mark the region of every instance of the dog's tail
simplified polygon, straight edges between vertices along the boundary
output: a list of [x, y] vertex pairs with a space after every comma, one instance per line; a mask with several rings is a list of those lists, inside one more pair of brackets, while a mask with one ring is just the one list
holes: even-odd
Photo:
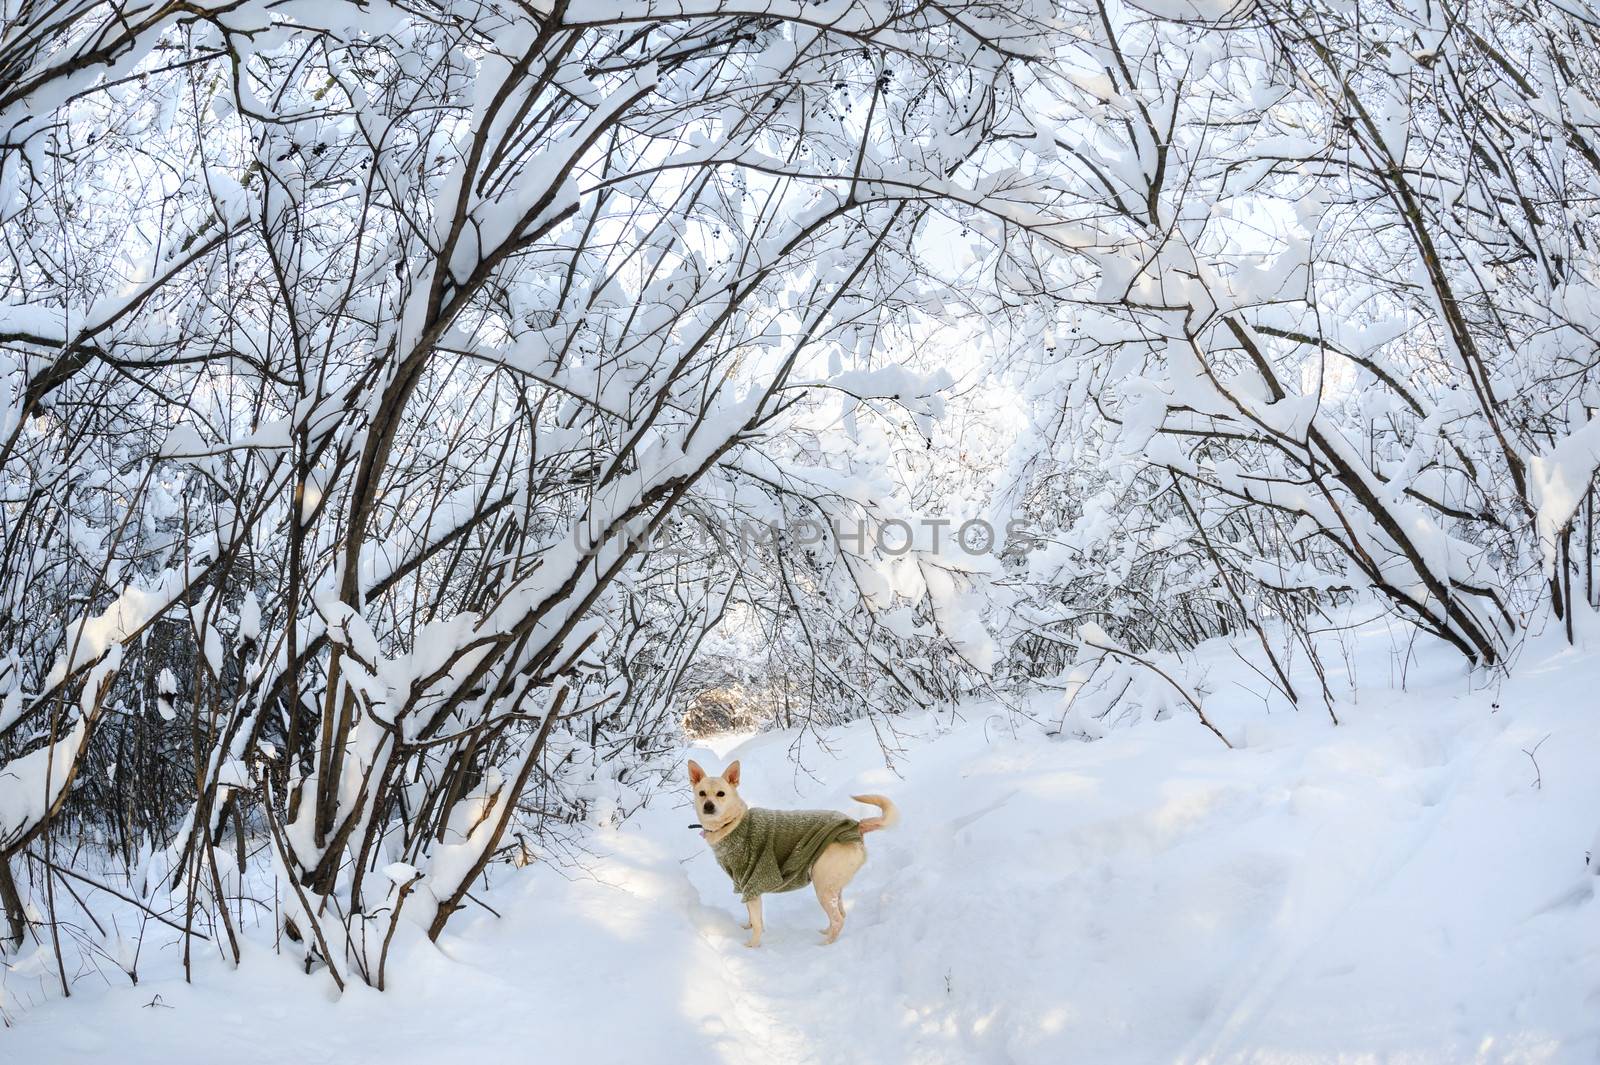
[[864, 834], [874, 831], [893, 827], [899, 821], [899, 811], [895, 804], [883, 795], [856, 795], [851, 797], [858, 802], [876, 806], [882, 811], [881, 815], [863, 819], [859, 821], [860, 831]]

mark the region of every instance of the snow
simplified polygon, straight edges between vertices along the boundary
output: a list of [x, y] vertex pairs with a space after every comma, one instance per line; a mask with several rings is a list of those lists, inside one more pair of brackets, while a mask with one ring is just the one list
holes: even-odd
[[18, 686], [12, 685], [0, 698], [0, 734], [4, 733], [21, 718], [24, 707], [23, 690]]
[[1593, 419], [1557, 443], [1550, 450], [1529, 460], [1529, 495], [1536, 512], [1536, 524], [1545, 577], [1554, 574], [1557, 557], [1557, 540], [1576, 514], [1600, 464], [1600, 419]]
[[7, 763], [4, 770], [4, 789], [0, 791], [0, 847], [12, 847], [34, 827], [59, 795], [68, 778], [64, 768], [71, 765], [84, 738], [87, 722], [81, 721], [53, 745], [48, 745]]
[[116, 599], [97, 615], [83, 618], [67, 626], [63, 645], [66, 652], [57, 661], [46, 679], [46, 685], [52, 687], [74, 672], [96, 661], [110, 649], [138, 632], [175, 601], [186, 588], [181, 571], [170, 569], [162, 572], [148, 589], [132, 584], [126, 585]]
[[[1242, 747], [1227, 751], [1190, 714], [1112, 731], [1093, 743], [1050, 736], [1060, 697], [1042, 697], [1027, 707], [1040, 723], [991, 702], [895, 722], [896, 767], [887, 768], [869, 723], [828, 731], [825, 750], [791, 732], [724, 737], [682, 753], [711, 766], [741, 760], [746, 797], [756, 804], [860, 810], [849, 794], [881, 790], [901, 804], [903, 823], [869, 839], [870, 860], [846, 894], [850, 920], [836, 946], [817, 945], [822, 918], [809, 891], [767, 899], [764, 947], [744, 949], [736, 897], [673, 794], [618, 827], [593, 827], [582, 863], [501, 872], [484, 899], [505, 917], [475, 909], [433, 946], [410, 924], [396, 937], [385, 994], [356, 985], [336, 1000], [327, 979], [272, 953], [271, 919], [247, 931], [245, 964], [233, 972], [208, 947], [187, 986], [174, 954], [147, 944], [137, 987], [80, 979], [73, 999], [31, 1006], [26, 978], [14, 972], [0, 991], [16, 1027], [5, 1035], [8, 1061], [162, 1063], [336, 1060], [432, 1063], [461, 1060], [873, 1062], [1587, 1062], [1600, 1052], [1600, 883], [1584, 863], [1600, 817], [1600, 739], [1589, 694], [1600, 679], [1600, 627], [1587, 615], [1576, 648], [1536, 637], [1504, 684], [1464, 674], [1447, 648], [1428, 643], [1408, 657], [1406, 631], [1368, 623], [1349, 647], [1360, 696], [1344, 691], [1336, 729], [1318, 712], [1262, 708], [1250, 674], [1219, 644], [1201, 648], [1209, 712]], [[398, 884], [416, 872], [398, 863], [381, 871]]]

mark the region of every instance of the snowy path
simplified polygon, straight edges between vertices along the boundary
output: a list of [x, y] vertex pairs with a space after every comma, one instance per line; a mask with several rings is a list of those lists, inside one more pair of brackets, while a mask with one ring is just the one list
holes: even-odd
[[[388, 995], [355, 988], [340, 1002], [263, 946], [238, 974], [209, 963], [194, 987], [175, 979], [170, 948], [137, 989], [83, 986], [75, 1000], [31, 1008], [0, 1039], [5, 1061], [247, 1062], [666, 1061], [790, 1063], [1479, 1061], [1594, 1062], [1600, 1052], [1600, 906], [1582, 860], [1600, 816], [1600, 725], [1591, 696], [1600, 668], [1584, 651], [1560, 651], [1500, 693], [1501, 712], [1447, 668], [1411, 694], [1369, 692], [1336, 731], [1311, 714], [1237, 715], [1223, 722], [1245, 745], [1230, 753], [1192, 721], [1181, 719], [1117, 733], [1093, 744], [1010, 737], [999, 719], [917, 723], [897, 776], [884, 768], [869, 728], [832, 733], [832, 755], [807, 747], [800, 777], [787, 762], [789, 735], [768, 735], [695, 756], [718, 767], [737, 753], [753, 803], [850, 809], [851, 791], [883, 790], [903, 805], [903, 825], [870, 839], [871, 859], [847, 895], [850, 920], [838, 945], [818, 946], [822, 917], [808, 891], [769, 899], [764, 948], [743, 948], [742, 909], [681, 809], [665, 804], [598, 838], [585, 874], [537, 868], [501, 883], [490, 900], [506, 917], [475, 915], [436, 949], [419, 940], [404, 946]], [[1525, 750], [1543, 738], [1538, 789]], [[24, 986], [11, 974], [12, 1012]]]

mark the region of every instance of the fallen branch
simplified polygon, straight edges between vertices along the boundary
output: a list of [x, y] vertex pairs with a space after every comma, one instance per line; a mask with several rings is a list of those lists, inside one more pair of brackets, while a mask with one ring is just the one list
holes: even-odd
[[135, 907], [164, 924], [189, 936], [209, 942], [209, 937], [202, 933], [188, 929], [161, 914], [133, 897], [75, 871], [58, 865], [43, 858], [29, 849], [26, 854], [34, 860], [39, 862], [52, 872], [77, 880], [89, 886], [110, 894]]
[[1233, 750], [1233, 745], [1219, 729], [1208, 719], [1197, 700], [1180, 684], [1172, 677], [1152, 662], [1130, 652], [1084, 639], [1083, 644], [1105, 654], [1118, 655], [1151, 670], [1163, 679], [1189, 703], [1202, 724], [1229, 748]]

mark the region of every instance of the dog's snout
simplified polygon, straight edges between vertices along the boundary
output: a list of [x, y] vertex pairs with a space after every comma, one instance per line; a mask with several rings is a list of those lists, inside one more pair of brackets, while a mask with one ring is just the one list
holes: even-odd
[[715, 812], [715, 805], [710, 801], [706, 801], [703, 805], [703, 811], [708, 814], [711, 814]]

